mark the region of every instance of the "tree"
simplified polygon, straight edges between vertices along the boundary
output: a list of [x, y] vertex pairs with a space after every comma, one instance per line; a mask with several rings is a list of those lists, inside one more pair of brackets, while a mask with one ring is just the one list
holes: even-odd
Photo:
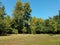
[[44, 20], [41, 18], [40, 17], [37, 21], [36, 28], [36, 33], [39, 33], [37, 34], [44, 32]]
[[36, 28], [37, 18], [34, 16], [31, 20], [31, 24], [30, 29], [31, 27], [31, 32], [32, 34], [36, 34]]
[[23, 27], [23, 13], [24, 15], [23, 10], [23, 5], [21, 1], [17, 1], [16, 6], [15, 4], [15, 8], [13, 13], [14, 19], [14, 23], [11, 24], [14, 25], [15, 28], [17, 28], [19, 33], [21, 33], [21, 31]]
[[10, 16], [7, 15], [6, 17], [5, 15], [4, 22], [6, 33], [12, 33], [11, 26], [11, 21], [12, 21], [10, 17]]
[[5, 10], [4, 6], [1, 6], [0, 9], [0, 34], [5, 34], [6, 32], [5, 28], [4, 21]]
[[31, 14], [31, 9], [29, 3], [27, 1], [24, 5], [24, 17], [23, 15], [24, 23], [26, 25], [24, 25], [27, 29], [27, 33], [31, 33], [30, 26], [31, 15], [30, 12]]
[[56, 21], [52, 18], [50, 19], [49, 20], [49, 26], [50, 30], [52, 33], [56, 33], [57, 31], [57, 22], [54, 22]]
[[44, 31], [45, 33], [49, 33], [50, 32], [49, 23], [49, 19], [47, 19], [45, 20]]
[[56, 20], [54, 21], [58, 23], [57, 26], [57, 33], [60, 33], [60, 11], [59, 9], [59, 14], [55, 16], [53, 16], [53, 19]]

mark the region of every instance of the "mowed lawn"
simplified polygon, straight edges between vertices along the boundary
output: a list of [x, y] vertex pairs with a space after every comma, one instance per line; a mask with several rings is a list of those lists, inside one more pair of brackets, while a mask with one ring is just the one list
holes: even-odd
[[60, 35], [54, 35], [42, 34], [13, 34], [9, 36], [0, 36], [0, 45], [60, 45]]

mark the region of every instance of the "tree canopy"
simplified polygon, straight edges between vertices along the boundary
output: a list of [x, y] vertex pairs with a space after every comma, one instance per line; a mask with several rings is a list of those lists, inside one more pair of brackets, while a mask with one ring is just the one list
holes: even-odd
[[48, 19], [44, 19], [40, 18], [42, 17], [38, 18], [34, 16], [33, 18], [31, 14], [32, 10], [30, 6], [29, 2], [26, 2], [24, 3], [19, 0], [20, 1], [17, 1], [14, 8], [13, 13], [14, 14], [10, 15], [14, 17], [9, 17], [11, 16], [7, 15], [7, 13], [5, 13], [5, 8], [2, 4], [0, 7], [0, 35], [9, 34], [13, 34], [17, 33], [20, 34], [18, 33], [25, 34], [35, 34], [46, 33], [59, 34], [60, 34], [60, 11], [59, 9], [59, 14], [55, 16], [51, 17], [49, 17]]

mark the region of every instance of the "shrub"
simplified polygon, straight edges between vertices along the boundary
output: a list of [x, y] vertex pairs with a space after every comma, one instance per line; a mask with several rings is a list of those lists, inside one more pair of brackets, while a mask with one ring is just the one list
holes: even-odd
[[12, 29], [12, 33], [14, 34], [18, 34], [18, 30], [16, 29]]

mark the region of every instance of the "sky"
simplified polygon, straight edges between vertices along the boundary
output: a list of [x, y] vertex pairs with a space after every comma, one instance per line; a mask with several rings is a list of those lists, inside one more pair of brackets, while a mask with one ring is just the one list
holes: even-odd
[[[21, 0], [23, 3], [28, 1], [29, 2], [32, 9], [31, 15], [32, 17], [36, 16], [37, 18], [41, 18], [46, 19], [50, 17], [52, 17], [58, 14], [60, 12], [58, 12], [60, 9], [60, 0]], [[14, 7], [15, 5], [17, 0], [0, 0], [0, 2], [2, 2], [5, 7], [5, 10], [7, 14], [8, 15], [12, 16], [12, 11], [13, 13]]]

